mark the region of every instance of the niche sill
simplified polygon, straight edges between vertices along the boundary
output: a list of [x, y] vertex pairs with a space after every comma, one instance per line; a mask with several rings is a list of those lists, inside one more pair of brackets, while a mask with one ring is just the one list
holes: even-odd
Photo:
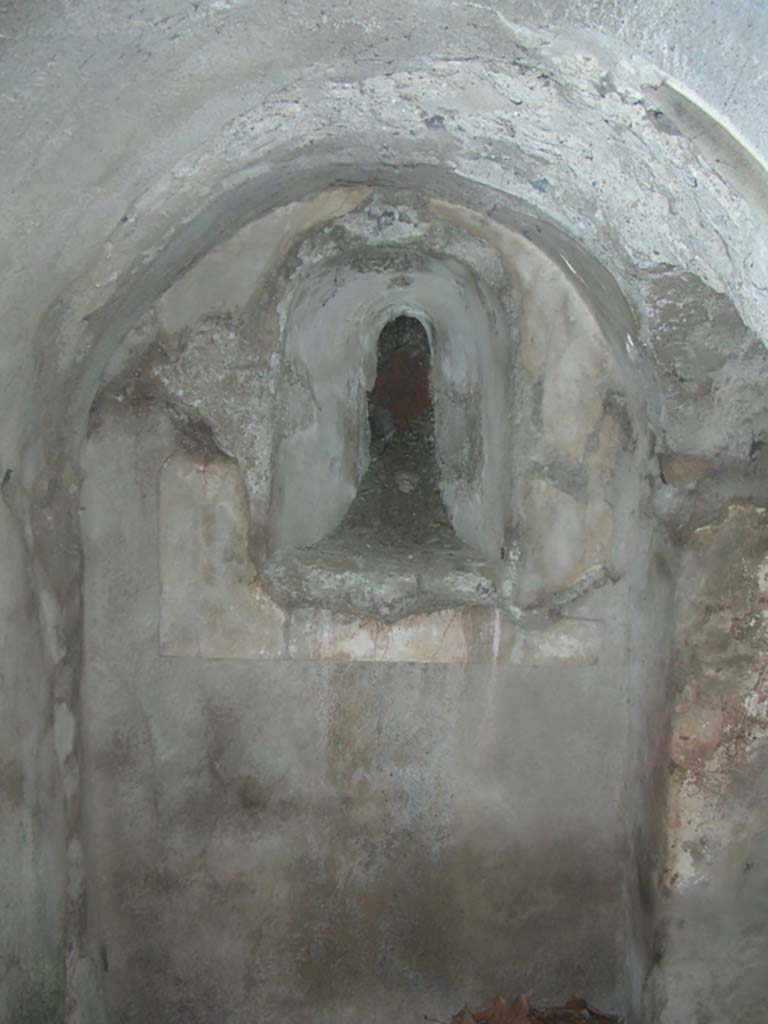
[[406, 616], [454, 608], [498, 605], [499, 572], [504, 563], [493, 564], [456, 539], [450, 545], [416, 549], [360, 540], [353, 544], [346, 540], [330, 538], [315, 545], [276, 553], [262, 568], [262, 574], [275, 599], [283, 606], [316, 606], [346, 615], [361, 615], [374, 621], [393, 622]]

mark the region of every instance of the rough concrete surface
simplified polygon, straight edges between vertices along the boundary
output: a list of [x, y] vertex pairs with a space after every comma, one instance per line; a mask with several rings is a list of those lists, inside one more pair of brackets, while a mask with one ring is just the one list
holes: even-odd
[[768, 710], [766, 609], [768, 596], [768, 510], [747, 505], [732, 505], [718, 522], [696, 529], [686, 546], [678, 583], [678, 614], [674, 674], [675, 694], [669, 762], [670, 782], [663, 901], [663, 957], [654, 972], [660, 989], [658, 1019], [667, 1024], [681, 1024], [695, 1014], [704, 1019], [730, 1018], [741, 1022], [758, 1021], [763, 1011], [763, 991], [768, 971], [765, 802], [768, 779]]
[[[104, 416], [88, 443], [83, 497], [86, 559], [85, 760], [89, 766], [88, 833], [99, 870], [90, 878], [89, 911], [110, 969], [102, 975], [107, 1000], [118, 1020], [144, 1019], [151, 1011], [170, 1021], [194, 1012], [203, 1019], [252, 1020], [254, 1015], [356, 1020], [374, 1004], [383, 1016], [453, 1005], [465, 990], [476, 999], [499, 978], [505, 986], [535, 987], [543, 998], [561, 998], [573, 984], [615, 1007], [621, 1000], [621, 843], [616, 831], [622, 760], [620, 744], [607, 751], [600, 737], [622, 731], [624, 695], [616, 680], [615, 639], [597, 672], [575, 654], [537, 667], [535, 654], [489, 667], [433, 664], [366, 665], [364, 659], [261, 661], [204, 656], [160, 657], [156, 611], [160, 588], [157, 490], [140, 482], [155, 478], [176, 439], [158, 414], [139, 417], [120, 407]], [[560, 821], [557, 839], [549, 833], [552, 819]], [[550, 732], [570, 737], [554, 743]]]
[[[366, 0], [3, 0], [0, 12], [0, 668], [0, 1022], [11, 1024], [169, 1024], [435, 1016], [531, 987], [541, 1002], [578, 992], [639, 1024], [763, 1020], [766, 1000], [764, 616], [768, 296], [768, 7], [757, 0], [519, 0], [372, 4]], [[382, 329], [404, 315], [422, 323], [429, 343], [430, 493], [418, 530], [383, 534], [365, 503], [380, 436], [369, 411]], [[417, 506], [419, 469], [409, 465], [380, 506], [398, 523]]]

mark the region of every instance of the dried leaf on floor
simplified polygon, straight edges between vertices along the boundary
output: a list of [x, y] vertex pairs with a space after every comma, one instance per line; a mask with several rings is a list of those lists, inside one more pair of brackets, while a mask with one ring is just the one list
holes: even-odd
[[493, 1003], [488, 1009], [472, 1014], [475, 1024], [525, 1024], [529, 1018], [529, 1010], [528, 999], [524, 996], [520, 996], [510, 1007], [501, 995], [497, 995]]
[[529, 1021], [537, 1021], [541, 1024], [622, 1024], [622, 1019], [617, 1016], [604, 1013], [596, 1009], [584, 999], [573, 997], [562, 1007], [534, 1007], [530, 1005], [528, 996], [520, 995], [510, 1006], [501, 995], [497, 995], [491, 1005], [486, 1009], [472, 1013], [466, 1005], [451, 1018], [450, 1024], [525, 1024]]

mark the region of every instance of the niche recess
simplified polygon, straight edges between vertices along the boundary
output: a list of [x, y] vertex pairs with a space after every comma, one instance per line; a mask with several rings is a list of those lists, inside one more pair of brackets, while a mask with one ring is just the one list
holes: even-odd
[[421, 256], [414, 266], [401, 251], [391, 256], [391, 269], [379, 249], [369, 268], [364, 257], [354, 267], [316, 266], [295, 286], [285, 310], [270, 521], [271, 556], [263, 570], [281, 602], [316, 605], [387, 620], [418, 611], [496, 602], [508, 493], [510, 343], [497, 302], [466, 266], [453, 259], [432, 260]]
[[370, 460], [355, 497], [341, 523], [328, 540], [342, 547], [377, 547], [408, 556], [416, 550], [457, 549], [459, 544], [440, 492], [440, 470], [435, 441], [435, 424], [431, 377], [431, 350], [427, 331], [420, 321], [411, 316], [399, 316], [387, 323], [380, 333], [377, 345], [376, 380], [368, 394], [369, 454]]
[[[167, 655], [267, 659], [311, 659], [522, 664], [595, 664], [601, 650], [603, 621], [584, 612], [583, 598], [620, 577], [614, 509], [633, 499], [618, 483], [624, 458], [638, 446], [613, 349], [565, 268], [514, 231], [474, 219], [471, 237], [442, 221], [417, 223], [416, 213], [371, 203], [304, 237], [267, 278], [241, 315], [207, 316], [163, 338], [144, 385], [168, 397], [170, 410], [190, 410], [195, 432], [161, 467], [159, 512], [162, 583], [161, 650]], [[200, 265], [161, 309], [166, 333], [168, 311], [181, 313], [223, 260]], [[202, 420], [215, 442], [198, 449]], [[468, 216], [452, 206], [445, 211], [462, 223]]]

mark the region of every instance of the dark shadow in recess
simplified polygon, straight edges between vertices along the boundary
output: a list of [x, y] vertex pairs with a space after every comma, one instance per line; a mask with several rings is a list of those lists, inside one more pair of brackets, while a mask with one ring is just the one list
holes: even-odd
[[431, 348], [426, 329], [416, 318], [402, 315], [386, 324], [377, 342], [377, 376], [367, 399], [370, 434], [370, 462], [355, 496], [338, 528], [314, 545], [279, 552], [264, 566], [264, 576], [275, 599], [286, 605], [314, 605], [352, 615], [365, 615], [380, 621], [394, 621], [406, 615], [496, 602], [496, 568], [457, 537], [440, 493], [440, 467], [435, 438], [435, 420], [431, 380]]
[[368, 397], [369, 420], [371, 436], [370, 464], [360, 484], [357, 494], [341, 524], [328, 540], [349, 543], [360, 541], [393, 549], [414, 548], [452, 548], [459, 545], [441, 496], [439, 487], [440, 473], [435, 441], [434, 409], [430, 382], [431, 352], [426, 330], [416, 318], [400, 315], [383, 328], [377, 344], [377, 377]]

